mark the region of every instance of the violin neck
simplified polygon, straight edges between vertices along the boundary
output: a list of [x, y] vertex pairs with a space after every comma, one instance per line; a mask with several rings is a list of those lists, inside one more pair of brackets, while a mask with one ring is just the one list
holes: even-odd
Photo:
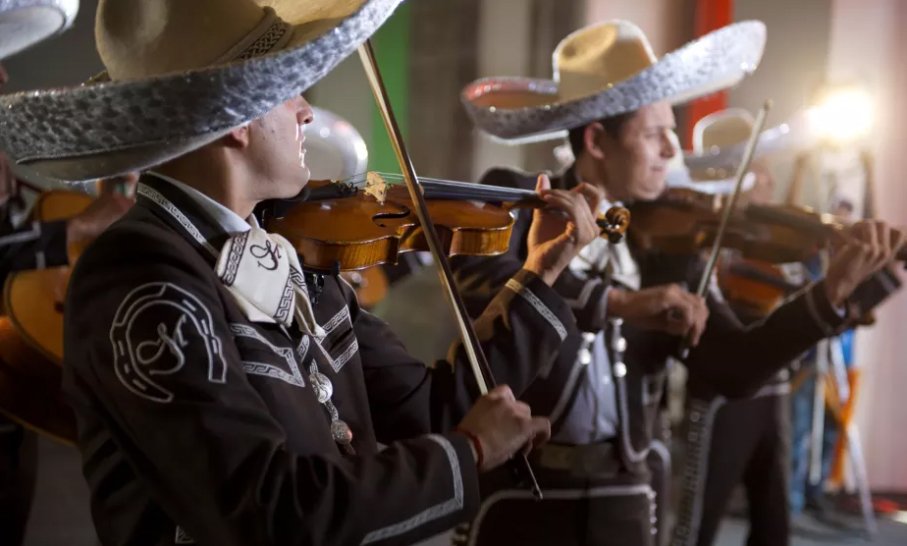
[[[507, 203], [517, 206], [542, 207], [545, 203], [535, 191], [432, 178], [419, 177], [418, 182], [423, 189], [425, 198], [431, 200], [458, 200], [503, 203]], [[365, 187], [366, 175], [358, 175], [342, 182], [322, 184], [309, 188], [305, 199], [311, 201], [341, 198], [350, 196]], [[402, 176], [394, 174], [378, 173], [388, 185], [402, 185]]]
[[420, 182], [425, 191], [426, 199], [437, 199], [464, 200], [486, 202], [508, 203], [518, 206], [541, 207], [545, 204], [535, 191], [522, 189], [469, 183], [420, 178]]

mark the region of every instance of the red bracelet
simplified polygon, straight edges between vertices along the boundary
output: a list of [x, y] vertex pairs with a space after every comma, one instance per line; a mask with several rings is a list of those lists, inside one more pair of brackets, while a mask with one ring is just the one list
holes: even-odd
[[476, 467], [481, 469], [484, 461], [484, 455], [481, 442], [475, 434], [458, 426], [454, 431], [462, 434], [468, 438], [472, 445], [476, 455]]

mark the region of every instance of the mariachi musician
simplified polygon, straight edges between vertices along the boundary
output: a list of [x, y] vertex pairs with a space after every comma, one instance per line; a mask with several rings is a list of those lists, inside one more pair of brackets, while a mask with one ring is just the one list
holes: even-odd
[[[580, 339], [570, 310], [550, 286], [579, 250], [600, 233], [593, 215], [601, 192], [586, 185], [575, 191], [539, 189], [547, 208], [534, 212], [533, 237], [525, 267], [514, 274], [475, 325], [482, 346], [503, 383], [475, 402], [476, 382], [465, 362], [463, 344], [452, 347], [450, 359], [429, 367], [409, 355], [383, 322], [358, 307], [352, 289], [336, 276], [306, 269], [289, 240], [261, 229], [251, 212], [263, 200], [296, 197], [309, 180], [304, 132], [313, 111], [300, 95], [364, 42], [389, 17], [400, 1], [100, 0], [94, 35], [110, 82], [0, 98], [0, 123], [16, 130], [2, 139], [10, 154], [48, 177], [76, 180], [147, 169], [138, 186], [136, 206], [83, 253], [73, 273], [66, 302], [64, 387], [79, 421], [79, 440], [98, 535], [104, 544], [404, 544], [432, 535], [475, 515], [478, 508], [478, 473], [493, 469], [547, 436], [549, 424], [512, 396], [548, 369], [562, 345]], [[53, 132], [24, 121], [41, 110]], [[335, 224], [364, 220], [334, 216]]]
[[[685, 450], [679, 517], [676, 527], [681, 543], [705, 546], [712, 545], [736, 484], [742, 483], [746, 491], [750, 525], [748, 545], [787, 545], [789, 533], [789, 513], [787, 499], [790, 419], [788, 409], [789, 369], [784, 367], [753, 394], [737, 399], [714, 396], [699, 398], [692, 394], [687, 403], [690, 407], [710, 409], [704, 420], [699, 413], [686, 421]], [[748, 110], [729, 108], [703, 117], [693, 128], [693, 148], [683, 159], [691, 188], [716, 184], [714, 179], [732, 175], [742, 159], [742, 149], [753, 130], [754, 120]], [[737, 317], [745, 326], [760, 321], [789, 295], [797, 292], [800, 286], [787, 280], [780, 268], [741, 259], [730, 251], [724, 253], [718, 279], [719, 288]], [[738, 208], [751, 204], [769, 204], [774, 182], [765, 163], [765, 155], [796, 145], [802, 131], [794, 124], [783, 124], [760, 132], [753, 163], [746, 179], [751, 182], [738, 202]], [[766, 283], [761, 301], [752, 295], [737, 293], [759, 282]], [[743, 286], [730, 285], [733, 279], [741, 279]], [[669, 176], [668, 186], [678, 184]]]
[[[129, 208], [129, 200], [122, 196], [112, 194], [104, 196], [82, 214], [66, 221], [19, 223], [27, 211], [24, 197], [20, 193], [21, 187], [6, 158], [0, 150], [0, 288], [11, 272], [68, 264], [68, 244], [80, 245], [93, 238]], [[15, 372], [0, 360], [0, 455], [0, 543], [12, 546], [22, 543], [36, 480], [37, 446], [35, 435], [18, 424], [20, 417], [12, 396], [8, 398], [3, 394], [21, 388]], [[0, 1], [0, 60], [20, 52], [41, 41], [66, 30], [73, 22], [78, 11], [78, 0], [26, 0], [15, 2]], [[8, 80], [6, 71], [0, 64], [0, 90]], [[12, 415], [12, 421], [2, 414]]]
[[[656, 509], [647, 460], [656, 433], [654, 419], [665, 379], [666, 360], [677, 353], [683, 337], [693, 345], [686, 360], [691, 394], [700, 395], [743, 396], [753, 392], [798, 354], [848, 322], [847, 299], [859, 283], [882, 267], [902, 243], [904, 237], [884, 224], [858, 224], [823, 280], [806, 288], [762, 322], [746, 330], [715, 293], [703, 300], [683, 288], [697, 284], [704, 268], [698, 256], [671, 256], [654, 249], [646, 254], [624, 243], [613, 245], [594, 240], [560, 277], [554, 287], [570, 304], [585, 341], [576, 349], [564, 347], [551, 373], [529, 386], [523, 399], [552, 419], [553, 440], [531, 458], [547, 498], [538, 503], [496, 475], [483, 480], [483, 507], [464, 539], [470, 544], [654, 544]], [[565, 38], [555, 51], [554, 81], [499, 78], [479, 80], [464, 91], [464, 105], [479, 128], [501, 138], [526, 138], [566, 130], [576, 160], [552, 185], [567, 189], [585, 181], [604, 189], [607, 202], [655, 200], [664, 188], [667, 163], [676, 153], [668, 135], [675, 125], [671, 104], [732, 84], [758, 64], [764, 43], [764, 26], [757, 22], [736, 23], [701, 38], [678, 51], [656, 59], [641, 30], [628, 22], [614, 21], [589, 26]], [[478, 309], [518, 266], [525, 254], [528, 217], [519, 216], [507, 255], [483, 261], [466, 258], [456, 264], [458, 283]], [[483, 183], [531, 188], [533, 177], [506, 169], [493, 169], [484, 176]], [[708, 408], [693, 408], [699, 418], [708, 418]]]

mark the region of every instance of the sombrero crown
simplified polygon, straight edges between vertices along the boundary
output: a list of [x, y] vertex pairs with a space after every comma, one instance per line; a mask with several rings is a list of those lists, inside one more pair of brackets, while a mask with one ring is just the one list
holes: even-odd
[[27, 164], [41, 175], [64, 180], [85, 180], [148, 168], [208, 144], [234, 128], [263, 115], [277, 105], [312, 86], [374, 33], [402, 0], [101, 0], [96, 19], [97, 48], [112, 81], [56, 90], [23, 93], [0, 97], [0, 141], [16, 161]]
[[0, 59], [10, 56], [65, 30], [72, 24], [78, 11], [79, 4], [78, 0], [0, 0]]
[[636, 110], [648, 104], [664, 100], [676, 104], [732, 86], [758, 66], [765, 45], [765, 25], [757, 21], [740, 22], [715, 31], [657, 59], [645, 35], [636, 25], [626, 21], [616, 20], [593, 25], [570, 34], [557, 47], [553, 55], [553, 80], [507, 77], [487, 78], [476, 81], [465, 88], [461, 97], [468, 113], [479, 128], [495, 136], [506, 139], [519, 139], [544, 135], [553, 137], [566, 130], [600, 119]]
[[[684, 160], [693, 173], [704, 173], [711, 177], [728, 176], [735, 171], [743, 156], [746, 144], [753, 129], [755, 121], [750, 112], [741, 108], [729, 108], [705, 116], [696, 123], [693, 130], [693, 149], [684, 155]], [[808, 144], [808, 132], [804, 115], [795, 115], [787, 122], [762, 131], [759, 136], [755, 151], [756, 157], [785, 148], [796, 148]]]

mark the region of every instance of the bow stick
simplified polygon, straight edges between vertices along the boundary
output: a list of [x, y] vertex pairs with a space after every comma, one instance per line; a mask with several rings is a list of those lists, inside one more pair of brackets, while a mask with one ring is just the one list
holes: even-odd
[[[767, 115], [772, 104], [769, 99], [763, 105], [759, 111], [747, 143], [742, 160], [737, 169], [734, 189], [724, 206], [719, 227], [711, 248], [706, 266], [698, 285], [696, 295], [700, 297], [704, 297], [716, 265], [724, 236], [732, 213], [735, 207], [742, 188], [742, 182], [749, 169], [758, 141], [759, 136], [763, 129]], [[682, 342], [679, 351], [681, 358], [685, 359], [689, 353], [691, 341], [688, 335]]]
[[[430, 219], [427, 206], [410, 157], [407, 151], [384, 84], [375, 56], [371, 41], [367, 40], [359, 49], [359, 54], [371, 88], [386, 128], [412, 201], [415, 206], [415, 212], [422, 228], [431, 253], [438, 267], [442, 287], [452, 308], [475, 379], [481, 394], [486, 395], [490, 387], [494, 388], [495, 384], [492, 372], [480, 345], [477, 335], [469, 318], [461, 296], [453, 280], [453, 274], [434, 225]], [[518, 454], [510, 461], [519, 478], [527, 483], [535, 498], [542, 499], [542, 493], [527, 458], [524, 454]]]

